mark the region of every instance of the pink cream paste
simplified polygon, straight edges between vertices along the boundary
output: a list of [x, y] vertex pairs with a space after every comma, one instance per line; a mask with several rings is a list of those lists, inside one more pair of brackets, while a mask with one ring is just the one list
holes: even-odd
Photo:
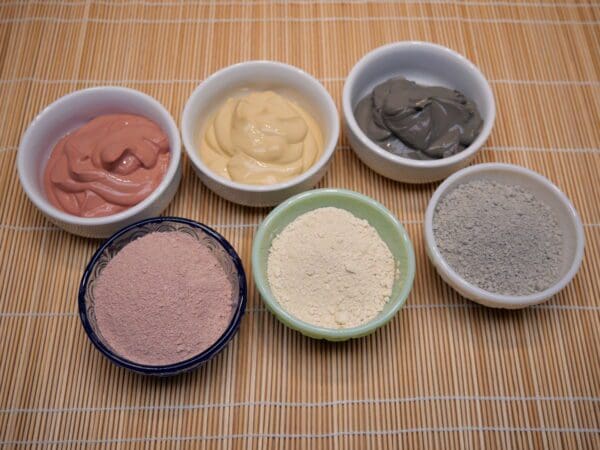
[[97, 117], [75, 131], [63, 137], [55, 146], [46, 167], [44, 175], [44, 188], [50, 202], [56, 207], [68, 213], [83, 217], [98, 217], [110, 215], [123, 211], [141, 202], [159, 185], [167, 170], [170, 156], [168, 138], [156, 123], [142, 116], [123, 114], [110, 114]]

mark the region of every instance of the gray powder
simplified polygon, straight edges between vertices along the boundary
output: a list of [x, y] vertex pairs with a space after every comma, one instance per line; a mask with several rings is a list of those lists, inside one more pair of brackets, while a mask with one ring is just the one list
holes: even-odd
[[482, 180], [469, 182], [459, 186], [444, 197], [438, 204], [433, 216], [433, 229], [437, 246], [449, 265], [467, 281], [487, 291], [507, 295], [526, 295], [544, 290], [556, 281], [560, 272], [563, 241], [562, 233], [554, 212], [530, 192], [520, 186]]

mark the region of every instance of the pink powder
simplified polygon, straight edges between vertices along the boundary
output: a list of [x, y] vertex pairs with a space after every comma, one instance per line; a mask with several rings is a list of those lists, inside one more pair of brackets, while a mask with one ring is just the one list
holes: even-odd
[[229, 324], [236, 300], [232, 298], [232, 285], [217, 259], [206, 246], [189, 235], [179, 232], [154, 232], [135, 240], [122, 249], [108, 264], [98, 277], [95, 288], [95, 312], [98, 328], [105, 341], [116, 353], [133, 362], [149, 365], [162, 365], [180, 362], [198, 354], [212, 345], [224, 332]]

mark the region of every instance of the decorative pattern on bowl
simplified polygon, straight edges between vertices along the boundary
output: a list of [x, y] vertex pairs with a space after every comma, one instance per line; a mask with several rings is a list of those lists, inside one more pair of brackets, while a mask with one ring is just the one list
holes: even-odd
[[[236, 333], [245, 310], [247, 295], [246, 277], [240, 258], [230, 244], [219, 234], [206, 225], [187, 219], [175, 217], [158, 217], [144, 220], [133, 224], [121, 230], [107, 240], [96, 252], [87, 266], [81, 281], [79, 292], [79, 313], [82, 324], [89, 338], [99, 351], [115, 364], [143, 374], [161, 376], [175, 375], [195, 368], [209, 360], [222, 350]], [[210, 347], [201, 353], [187, 360], [174, 364], [162, 366], [141, 365], [122, 358], [105, 342], [97, 326], [94, 307], [95, 301], [94, 292], [97, 279], [112, 258], [129, 243], [151, 232], [180, 232], [188, 234], [206, 246], [218, 260], [232, 284], [232, 298], [237, 304], [228, 327], [222, 336]]]

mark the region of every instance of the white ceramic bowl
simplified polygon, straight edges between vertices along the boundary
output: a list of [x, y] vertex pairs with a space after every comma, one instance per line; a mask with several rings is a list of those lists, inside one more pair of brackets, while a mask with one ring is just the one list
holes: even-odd
[[[312, 76], [293, 66], [273, 61], [250, 61], [233, 65], [220, 70], [203, 81], [192, 93], [184, 108], [181, 123], [183, 143], [195, 171], [204, 184], [217, 194], [232, 202], [249, 206], [273, 206], [292, 196], [315, 186], [324, 175], [336, 146], [339, 135], [339, 116], [334, 102], [327, 90]], [[226, 99], [242, 88], [248, 88], [254, 90], [273, 90], [296, 102], [315, 118], [321, 129], [324, 139], [324, 149], [320, 158], [308, 171], [289, 181], [266, 186], [244, 184], [226, 179], [216, 174], [206, 166], [198, 153], [198, 144], [207, 120]]]
[[[134, 222], [160, 214], [171, 201], [179, 185], [181, 177], [181, 143], [178, 128], [170, 113], [155, 99], [144, 93], [129, 88], [108, 86], [85, 89], [73, 92], [62, 97], [42, 110], [31, 123], [23, 136], [18, 150], [17, 165], [20, 181], [25, 192], [30, 199], [50, 221], [69, 232], [86, 237], [103, 238], [111, 235], [121, 228]], [[148, 197], [138, 204], [122, 212], [109, 216], [94, 218], [85, 218], [72, 215], [58, 209], [51, 204], [45, 194], [43, 184], [43, 175], [45, 167], [54, 146], [60, 138], [80, 127], [97, 116], [112, 113], [127, 113], [140, 115], [155, 121], [169, 138], [171, 156], [166, 175], [159, 185]]]
[[[576, 274], [582, 262], [585, 238], [582, 223], [577, 212], [565, 194], [546, 178], [528, 169], [510, 164], [491, 163], [475, 165], [455, 173], [442, 183], [434, 193], [428, 205], [425, 218], [424, 230], [427, 254], [441, 277], [451, 286], [463, 296], [483, 305], [497, 308], [516, 309], [544, 302], [564, 288]], [[483, 179], [519, 185], [533, 192], [537, 198], [546, 203], [554, 211], [563, 234], [563, 259], [559, 277], [553, 285], [544, 290], [534, 294], [522, 296], [510, 296], [491, 293], [481, 289], [468, 282], [455, 272], [444, 259], [436, 244], [433, 229], [433, 218], [436, 207], [440, 200], [459, 185], [475, 180]]]
[[[477, 67], [461, 55], [450, 49], [439, 45], [423, 42], [399, 42], [380, 47], [370, 52], [357, 62], [349, 74], [344, 86], [342, 99], [345, 129], [351, 146], [359, 158], [374, 171], [393, 180], [410, 183], [425, 183], [440, 180], [468, 165], [489, 136], [495, 120], [495, 101], [489, 84]], [[420, 84], [437, 85], [459, 90], [475, 102], [484, 121], [483, 127], [479, 135], [471, 145], [463, 151], [450, 157], [437, 160], [423, 161], [397, 156], [383, 149], [369, 139], [359, 126], [354, 115], [354, 110], [359, 101], [369, 94], [375, 86], [389, 79], [401, 75]]]

